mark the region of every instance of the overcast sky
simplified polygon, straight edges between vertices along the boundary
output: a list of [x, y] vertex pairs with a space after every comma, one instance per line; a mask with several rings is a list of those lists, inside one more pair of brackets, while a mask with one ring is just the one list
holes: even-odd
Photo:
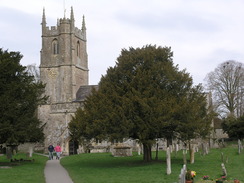
[[98, 84], [101, 76], [105, 74], [108, 67], [113, 66], [122, 49], [132, 47], [137, 48], [148, 44], [171, 47], [174, 54], [173, 60], [175, 64], [178, 64], [180, 69], [186, 69], [192, 76], [195, 84], [203, 83], [207, 73], [211, 72], [221, 63], [227, 60], [235, 60], [239, 62], [244, 62], [244, 0], [0, 0], [0, 45], [4, 50], [15, 51], [20, 51], [24, 57], [21, 62], [24, 65], [35, 63], [38, 67], [40, 63], [41, 37], [41, 23], [43, 7], [45, 7], [47, 26], [56, 26], [57, 18], [70, 17], [70, 10], [72, 5], [73, 7], [76, 27], [81, 28], [82, 20], [82, 16], [85, 16], [87, 31], [87, 45], [89, 68], [89, 84]]

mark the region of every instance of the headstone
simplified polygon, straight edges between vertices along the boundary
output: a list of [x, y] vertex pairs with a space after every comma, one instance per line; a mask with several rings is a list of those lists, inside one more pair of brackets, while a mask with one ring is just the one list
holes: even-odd
[[138, 155], [141, 155], [141, 148], [139, 144], [137, 145]]
[[223, 138], [221, 139], [222, 143], [222, 147], [225, 147], [225, 143]]
[[228, 163], [228, 157], [227, 155], [225, 163]]
[[196, 152], [200, 151], [199, 150], [198, 146], [196, 146], [195, 149]]
[[183, 148], [183, 144], [180, 140], [179, 147], [180, 145], [179, 149], [182, 150]]
[[176, 144], [176, 152], [180, 151], [179, 150], [179, 146], [180, 145]]
[[11, 147], [7, 147], [6, 149], [6, 153], [7, 159], [12, 159], [12, 151]]
[[224, 161], [224, 155], [222, 151], [221, 153], [221, 158], [222, 164]]
[[166, 156], [167, 160], [166, 158], [167, 166], [167, 173], [166, 171], [167, 175], [169, 175], [171, 174], [171, 159], [170, 154], [171, 152], [169, 147], [168, 146], [166, 152]]
[[29, 157], [32, 157], [33, 151], [33, 146], [30, 146], [29, 149]]
[[186, 170], [186, 166], [184, 163], [182, 170], [181, 168], [181, 172], [179, 176], [179, 183], [185, 183], [185, 179], [187, 168]]
[[203, 142], [202, 144], [202, 155], [206, 155], [205, 148], [205, 146]]
[[205, 154], [208, 154], [209, 153], [209, 149], [207, 143], [205, 146]]
[[225, 167], [224, 163], [221, 164], [223, 176], [227, 176], [227, 171]]
[[173, 151], [173, 146], [171, 145], [169, 145], [170, 152], [172, 153]]
[[14, 149], [12, 151], [14, 156], [15, 154], [16, 156], [16, 149]]
[[242, 146], [240, 139], [238, 139], [238, 154], [241, 154]]
[[207, 155], [209, 152], [208, 146], [209, 147], [207, 143], [202, 143], [202, 147], [203, 155]]

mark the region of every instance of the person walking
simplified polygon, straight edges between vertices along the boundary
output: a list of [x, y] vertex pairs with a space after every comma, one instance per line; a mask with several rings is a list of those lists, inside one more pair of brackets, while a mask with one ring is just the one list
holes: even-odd
[[48, 147], [49, 157], [50, 161], [51, 160], [53, 159], [53, 155], [54, 147], [51, 143]]
[[56, 148], [55, 146], [56, 155], [56, 159], [60, 159], [61, 153], [61, 148], [60, 144], [57, 144]]

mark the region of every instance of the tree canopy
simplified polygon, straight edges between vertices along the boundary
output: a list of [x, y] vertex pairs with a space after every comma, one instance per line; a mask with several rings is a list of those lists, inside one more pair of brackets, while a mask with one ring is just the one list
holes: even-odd
[[244, 115], [238, 118], [230, 117], [226, 117], [228, 118], [224, 119], [222, 125], [224, 132], [226, 132], [230, 138], [237, 139], [244, 139]]
[[41, 122], [37, 118], [36, 111], [37, 107], [41, 102], [45, 102], [47, 96], [42, 96], [45, 86], [39, 82], [35, 82], [34, 77], [29, 75], [25, 67], [20, 64], [22, 56], [19, 52], [10, 52], [0, 49], [0, 114], [0, 143], [13, 144], [18, 145], [19, 143], [40, 141], [44, 138], [41, 126]]
[[203, 138], [208, 137], [211, 129], [211, 124], [212, 120], [215, 115], [212, 110], [211, 105], [207, 104], [207, 100], [206, 98], [208, 94], [203, 92], [203, 89], [201, 85], [197, 85], [197, 86], [191, 88], [188, 93], [183, 100], [185, 100], [186, 101], [182, 102], [181, 108], [178, 114], [178, 119], [180, 122], [177, 128], [177, 130], [179, 134], [178, 138], [184, 142], [188, 142], [193, 139], [197, 137], [199, 137]]
[[[199, 104], [197, 100], [203, 99], [200, 88], [193, 89], [192, 84], [192, 79], [189, 74], [184, 70], [180, 71], [177, 65], [175, 66], [172, 59], [173, 55], [169, 47], [158, 47], [149, 45], [141, 48], [130, 48], [129, 50], [123, 49], [117, 60], [115, 67], [108, 68], [106, 75], [102, 77], [97, 91], [93, 90], [92, 94], [86, 99], [83, 109], [79, 109], [69, 125], [71, 136], [78, 138], [80, 137], [110, 140], [122, 140], [126, 138], [138, 139], [143, 144], [144, 154], [144, 160], [151, 161], [151, 147], [157, 138], [163, 138], [170, 139], [179, 135], [183, 129], [183, 124], [180, 129], [179, 126], [183, 121], [182, 117], [183, 107], [188, 107], [189, 111], [185, 111], [185, 120], [190, 113], [193, 121], [188, 120], [188, 128], [195, 122], [200, 122], [199, 117], [206, 115], [205, 110], [198, 115], [199, 111], [206, 106], [204, 102]], [[190, 137], [194, 137], [196, 130], [194, 128], [192, 132], [194, 134]], [[193, 100], [189, 103], [189, 97]], [[194, 108], [196, 105], [201, 107]], [[188, 94], [192, 91], [192, 95]], [[194, 99], [199, 95], [198, 99]]]
[[207, 84], [208, 88], [213, 94], [214, 103], [216, 107], [216, 110], [219, 115], [224, 118], [228, 116], [233, 116], [238, 117], [242, 115], [244, 110], [243, 102], [244, 88], [244, 67], [243, 63], [238, 62], [231, 60], [222, 63], [213, 71], [209, 73], [206, 77]]

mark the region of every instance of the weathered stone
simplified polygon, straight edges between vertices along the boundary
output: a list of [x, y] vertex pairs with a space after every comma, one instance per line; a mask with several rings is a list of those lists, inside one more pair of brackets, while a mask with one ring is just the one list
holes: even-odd
[[132, 156], [132, 148], [127, 146], [115, 146], [114, 148], [113, 146], [112, 155], [115, 157], [121, 157]]
[[[38, 118], [43, 122], [44, 128], [45, 140], [44, 144], [46, 151], [48, 145], [51, 144], [55, 145], [60, 142], [63, 154], [69, 154], [69, 144], [70, 138], [68, 130], [68, 124], [71, 120], [78, 107], [81, 107], [85, 97], [90, 93], [92, 86], [88, 86], [88, 67], [86, 31], [84, 17], [81, 29], [76, 28], [74, 22], [73, 11], [71, 8], [71, 14], [70, 18], [62, 18], [58, 20], [57, 25], [50, 28], [46, 26], [46, 22], [45, 11], [43, 11], [42, 26], [42, 47], [41, 52], [40, 75], [41, 81], [46, 84], [45, 95], [49, 96], [48, 102], [44, 105], [40, 105], [38, 109]], [[80, 91], [81, 85], [84, 92]]]

